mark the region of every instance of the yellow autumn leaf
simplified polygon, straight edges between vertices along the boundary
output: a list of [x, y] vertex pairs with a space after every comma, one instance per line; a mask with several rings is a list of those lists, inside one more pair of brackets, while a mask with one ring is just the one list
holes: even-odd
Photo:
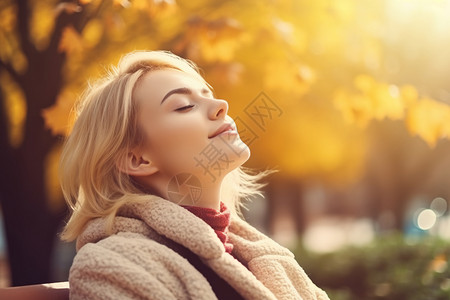
[[183, 35], [178, 38], [173, 46], [176, 53], [185, 53], [188, 58], [198, 62], [204, 61], [207, 62], [226, 63], [232, 61], [238, 48], [241, 46], [242, 29], [240, 23], [231, 18], [221, 18], [213, 20], [208, 20], [201, 17], [191, 17], [186, 23], [187, 27]]
[[74, 26], [67, 26], [63, 31], [61, 40], [59, 44], [58, 50], [61, 52], [66, 52], [67, 54], [71, 54], [80, 53], [83, 51], [84, 47], [83, 40], [79, 33], [72, 27]]
[[113, 4], [114, 6], [127, 8], [131, 6], [131, 2], [128, 0], [113, 0]]
[[63, 200], [64, 199], [61, 191], [58, 173], [60, 156], [61, 152], [61, 145], [58, 144], [50, 150], [46, 157], [44, 162], [45, 166], [44, 172], [45, 188], [46, 195], [47, 205], [51, 211], [56, 212], [61, 211], [65, 204]]
[[210, 21], [206, 23], [208, 31], [209, 31], [208, 36], [212, 39], [234, 39], [238, 37], [242, 32], [242, 24], [235, 19], [229, 17], [220, 18], [215, 20]]
[[[150, 2], [153, 0], [133, 0], [132, 2], [131, 0], [132, 7], [139, 10], [146, 10], [150, 4]], [[121, 2], [123, 1], [119, 0], [117, 1]], [[124, 7], [126, 7], [125, 5]]]
[[3, 31], [8, 32], [8, 33], [13, 31], [16, 25], [17, 19], [17, 7], [14, 5], [10, 5], [5, 7], [0, 10], [0, 29]]
[[306, 31], [301, 28], [295, 27], [295, 29], [292, 40], [289, 41], [294, 51], [299, 55], [300, 55], [306, 52], [308, 48], [308, 36], [306, 32]]
[[193, 23], [194, 27], [197, 31], [195, 38], [198, 40], [198, 45], [200, 48], [201, 54], [203, 59], [208, 62], [228, 62], [232, 60], [236, 51], [241, 44], [240, 43], [241, 25], [236, 20], [229, 18], [221, 18], [213, 21], [199, 20], [201, 23]]
[[83, 45], [87, 47], [88, 48], [92, 48], [96, 46], [100, 41], [103, 35], [103, 23], [98, 19], [93, 19], [88, 22], [83, 30], [81, 36], [82, 34]]
[[151, 0], [149, 5], [148, 6], [147, 11], [150, 17], [155, 18], [165, 18], [169, 16], [170, 14], [174, 13], [177, 7], [176, 2], [173, 0]]
[[450, 117], [450, 106], [447, 105], [428, 98], [421, 99], [410, 107], [407, 114], [406, 125], [411, 134], [417, 135], [424, 139], [430, 147], [433, 147], [440, 138], [449, 137], [450, 135], [450, 128], [448, 124]]
[[299, 81], [299, 82], [303, 83], [308, 86], [309, 86], [315, 82], [317, 78], [316, 72], [310, 67], [310, 66], [302, 64], [304, 65], [295, 66], [297, 67], [297, 78]]
[[200, 43], [199, 45], [201, 50], [201, 54], [203, 59], [208, 62], [228, 62], [232, 60], [234, 56], [236, 50], [239, 46], [239, 43], [235, 40], [229, 39], [223, 40], [213, 41], [209, 39], [200, 39]]
[[404, 104], [404, 106], [408, 108], [409, 107], [418, 101], [418, 94], [417, 90], [414, 86], [410, 85], [405, 85], [400, 88], [400, 90], [401, 98]]
[[348, 108], [347, 109], [350, 122], [354, 122], [356, 124], [361, 128], [365, 127], [373, 117], [373, 113], [372, 110], [373, 106], [370, 98], [365, 95], [360, 94], [356, 94], [352, 95], [348, 93], [343, 100], [348, 102]]
[[355, 77], [353, 81], [354, 86], [360, 91], [364, 93], [364, 92], [368, 92], [373, 88], [375, 84], [375, 80], [370, 76], [366, 74], [360, 74]]
[[104, 32], [106, 35], [106, 37], [109, 41], [114, 42], [119, 42], [124, 40], [124, 36], [126, 35], [127, 28], [125, 20], [120, 15], [115, 13], [116, 12], [108, 12], [104, 15], [103, 19], [104, 23]]
[[370, 119], [369, 113], [370, 107], [368, 99], [359, 95], [352, 95], [343, 89], [339, 89], [339, 90], [335, 92], [333, 99], [334, 106], [340, 111], [344, 120], [349, 124], [355, 124], [361, 127], [365, 127], [368, 123]]
[[3, 102], [4, 108], [6, 112], [8, 128], [9, 137], [9, 141], [12, 147], [16, 148], [20, 146], [23, 140], [24, 128], [25, 120], [27, 113], [26, 111], [27, 109], [26, 101], [23, 92], [17, 84], [12, 80], [10, 76], [4, 72], [0, 75], [1, 91], [3, 94]]
[[239, 63], [214, 63], [211, 69], [208, 70], [208, 80], [217, 84], [228, 86], [233, 86], [238, 84], [242, 81], [242, 77], [244, 69], [243, 65]]
[[373, 119], [382, 120], [386, 118], [394, 120], [399, 120], [404, 118], [405, 114], [405, 100], [402, 99], [403, 95], [398, 87], [394, 85], [389, 85], [382, 82], [377, 82], [370, 76], [363, 74], [355, 77], [353, 81], [354, 89], [342, 88], [337, 91], [333, 99], [334, 106], [342, 112], [345, 120], [350, 123], [356, 123], [359, 127], [364, 127]]
[[74, 116], [72, 114], [72, 108], [74, 103], [76, 99], [76, 95], [71, 92], [67, 91], [63, 91], [58, 97], [56, 103], [52, 106], [48, 108], [42, 110], [42, 116], [44, 119], [46, 128], [50, 129], [53, 135], [66, 135], [70, 132], [71, 126], [71, 122]]
[[304, 53], [308, 46], [307, 35], [305, 31], [301, 28], [295, 27], [293, 23], [280, 18], [274, 17], [271, 22], [268, 22], [266, 29], [277, 38], [290, 47], [298, 54]]
[[55, 19], [55, 15], [54, 8], [51, 2], [47, 1], [33, 1], [32, 5], [30, 25], [30, 36], [33, 42], [38, 50], [44, 50], [48, 45], [54, 25]]
[[26, 57], [23, 53], [22, 51], [16, 51], [12, 54], [11, 63], [13, 68], [18, 74], [22, 74], [27, 70], [28, 66], [28, 61]]
[[294, 32], [295, 30], [293, 24], [289, 22], [283, 20], [279, 18], [273, 18], [272, 21], [272, 25], [274, 29], [277, 34], [284, 42], [289, 43], [294, 39]]
[[293, 64], [284, 60], [279, 61], [271, 61], [266, 64], [264, 72], [264, 84], [267, 89], [272, 89], [277, 90], [288, 91], [297, 95], [301, 95], [305, 94], [316, 80], [316, 76], [313, 70], [309, 66], [302, 64]]
[[369, 92], [369, 96], [371, 100], [372, 104], [372, 110], [373, 118], [380, 120], [387, 118], [392, 120], [396, 120], [403, 119], [404, 115], [404, 107], [397, 87], [393, 85], [381, 84], [380, 83], [375, 85], [373, 89]]
[[146, 11], [151, 18], [156, 18], [167, 17], [169, 14], [174, 12], [176, 8], [176, 2], [173, 0], [137, 0], [129, 1], [119, 0], [115, 0], [116, 3], [120, 3], [124, 7], [128, 7], [130, 6], [140, 11]]

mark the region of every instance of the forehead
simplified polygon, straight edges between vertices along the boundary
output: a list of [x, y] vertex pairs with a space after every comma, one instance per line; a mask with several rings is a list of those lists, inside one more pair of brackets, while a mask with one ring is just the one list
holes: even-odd
[[206, 89], [210, 90], [206, 83], [201, 79], [200, 74], [198, 77], [191, 74], [174, 69], [163, 69], [151, 71], [143, 75], [143, 76], [137, 84], [134, 92], [134, 96], [137, 101], [141, 101], [142, 98], [148, 100], [150, 99], [159, 103], [167, 93], [174, 89], [181, 88], [189, 88], [195, 90], [199, 90]]

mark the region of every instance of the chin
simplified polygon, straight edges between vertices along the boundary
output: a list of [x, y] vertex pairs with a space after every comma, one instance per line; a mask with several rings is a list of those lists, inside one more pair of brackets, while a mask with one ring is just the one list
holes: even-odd
[[250, 157], [251, 156], [251, 152], [249, 148], [247, 147], [248, 148], [244, 151], [243, 155], [244, 153], [246, 154], [242, 156], [245, 156], [245, 159], [242, 163], [242, 164], [246, 162]]
[[241, 166], [246, 162], [248, 161], [251, 155], [250, 149], [247, 146], [246, 149], [241, 152], [237, 157], [236, 159], [237, 163], [237, 166], [235, 167], [239, 167]]

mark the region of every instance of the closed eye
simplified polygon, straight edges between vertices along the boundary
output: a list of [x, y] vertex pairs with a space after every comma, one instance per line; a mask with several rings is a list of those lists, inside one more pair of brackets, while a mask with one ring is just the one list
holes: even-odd
[[176, 111], [184, 111], [192, 108], [193, 107], [195, 106], [193, 105], [186, 105], [188, 106], [184, 106], [177, 109], [174, 110]]

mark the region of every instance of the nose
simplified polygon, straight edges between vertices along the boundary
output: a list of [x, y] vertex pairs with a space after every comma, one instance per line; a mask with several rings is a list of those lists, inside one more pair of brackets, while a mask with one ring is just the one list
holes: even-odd
[[227, 116], [228, 112], [228, 102], [224, 100], [220, 99], [213, 99], [209, 109], [209, 118], [213, 120], [217, 119], [224, 118]]

